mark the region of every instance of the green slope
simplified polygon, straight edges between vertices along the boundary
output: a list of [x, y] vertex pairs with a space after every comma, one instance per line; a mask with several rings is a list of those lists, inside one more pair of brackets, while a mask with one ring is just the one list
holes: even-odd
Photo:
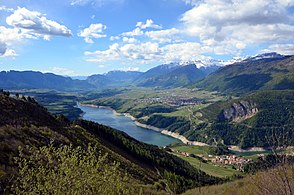
[[17, 156], [17, 151], [19, 146], [23, 147], [26, 145], [37, 147], [48, 145], [53, 140], [54, 145], [58, 146], [61, 144], [79, 146], [86, 148], [89, 143], [98, 145], [98, 149], [103, 153], [108, 153], [109, 162], [115, 161], [120, 163], [119, 169], [122, 173], [126, 173], [132, 178], [134, 185], [139, 185], [151, 190], [165, 190], [164, 185], [154, 187], [156, 183], [162, 180], [172, 181], [175, 179], [182, 184], [175, 187], [176, 192], [182, 192], [188, 188], [215, 183], [220, 181], [220, 179], [207, 175], [203, 172], [195, 168], [185, 161], [171, 155], [155, 146], [142, 143], [130, 137], [126, 134], [108, 127], [91, 122], [80, 120], [73, 123], [70, 123], [62, 117], [57, 119], [52, 116], [42, 107], [35, 102], [30, 102], [23, 100], [8, 97], [4, 95], [0, 95], [0, 115], [2, 123], [0, 125], [0, 134], [1, 144], [0, 142], [1, 185], [7, 184], [11, 175], [15, 174], [15, 165], [12, 157]]
[[[282, 144], [294, 145], [294, 134], [293, 136], [294, 128], [294, 90], [285, 90], [283, 91], [262, 91], [241, 98], [236, 100], [232, 100], [225, 102], [221, 102], [213, 104], [201, 110], [201, 117], [198, 119], [203, 121], [202, 126], [195, 130], [189, 130], [190, 133], [188, 138], [213, 143], [215, 140], [222, 141], [226, 144], [231, 145], [238, 145], [244, 148], [254, 146], [258, 146], [265, 147], [273, 145], [284, 145]], [[258, 109], [258, 112], [247, 118], [242, 118], [244, 115], [244, 109], [239, 102], [251, 102], [251, 106]], [[233, 118], [229, 119], [224, 119], [223, 116], [224, 111], [231, 110], [235, 111], [232, 114]], [[241, 120], [234, 121], [234, 117]], [[250, 106], [246, 110], [251, 111]], [[234, 104], [236, 108], [233, 107]]]
[[263, 90], [269, 90], [273, 89], [275, 90], [294, 89], [294, 59], [293, 55], [288, 57], [281, 58], [275, 59], [264, 59], [252, 61], [247, 61], [234, 64], [224, 67], [213, 73], [200, 82], [196, 84], [197, 87], [206, 88], [204, 89], [215, 91], [219, 91], [228, 94], [238, 95], [247, 93], [252, 91]]

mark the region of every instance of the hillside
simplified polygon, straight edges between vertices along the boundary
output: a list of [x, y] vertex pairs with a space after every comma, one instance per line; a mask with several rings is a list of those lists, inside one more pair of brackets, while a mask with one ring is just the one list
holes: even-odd
[[133, 71], [111, 71], [105, 74], [100, 74], [92, 75], [87, 78], [87, 82], [101, 89], [101, 88], [105, 89], [104, 88], [118, 87], [127, 86], [134, 84], [132, 82], [136, 79], [142, 74], [141, 72]]
[[212, 195], [210, 194], [219, 195], [227, 195], [232, 194], [236, 195], [253, 194], [282, 194], [286, 195], [288, 194], [292, 194], [294, 189], [294, 168], [293, 164], [291, 165], [281, 165], [275, 168], [264, 171], [259, 172], [254, 175], [249, 175], [242, 179], [220, 185], [216, 185], [212, 186], [198, 188], [196, 189], [190, 190], [184, 193], [186, 195]]
[[194, 168], [185, 161], [162, 150], [155, 146], [142, 143], [130, 137], [126, 134], [108, 127], [91, 122], [80, 120], [70, 124], [66, 119], [61, 117], [57, 118], [52, 117], [45, 109], [34, 102], [30, 102], [26, 100], [12, 98], [5, 95], [0, 95], [1, 108], [0, 113], [1, 118], [0, 131], [0, 136], [1, 142], [0, 146], [1, 180], [2, 185], [7, 185], [11, 174], [15, 173], [15, 165], [12, 158], [17, 155], [18, 146], [24, 147], [26, 145], [38, 147], [48, 145], [52, 140], [55, 146], [62, 144], [86, 147], [89, 143], [98, 145], [98, 149], [103, 153], [108, 153], [108, 158], [109, 162], [115, 161], [120, 163], [119, 169], [122, 173], [126, 172], [133, 181], [133, 185], [141, 185], [150, 190], [165, 190], [164, 184], [154, 188], [155, 183], [164, 180], [172, 182], [175, 187], [173, 189], [177, 192], [182, 192], [188, 188], [195, 186], [212, 184], [220, 181], [219, 179], [206, 175], [205, 173]]
[[3, 71], [1, 72], [0, 73], [0, 88], [9, 89], [50, 89], [67, 91], [74, 90], [83, 90], [92, 89], [95, 87], [94, 86], [85, 81], [78, 80], [74, 80], [68, 77], [64, 77], [59, 75], [57, 75], [50, 73], [44, 73], [32, 71]]
[[152, 87], [169, 88], [187, 86], [185, 85], [193, 84], [202, 79], [209, 74], [217, 70], [218, 68], [217, 66], [196, 68], [198, 67], [193, 63], [189, 64], [182, 65], [175, 63], [173, 64], [161, 65], [151, 69], [146, 72], [139, 77], [135, 82], [137, 86], [144, 87]]
[[238, 95], [243, 94], [254, 91], [261, 90], [275, 90], [294, 89], [294, 56], [285, 56], [275, 55], [273, 56], [269, 56], [265, 58], [256, 56], [234, 64], [226, 66], [213, 73], [194, 86], [198, 87], [213, 91], [219, 91], [223, 93], [228, 94]]
[[[195, 140], [213, 144], [216, 142], [223, 142], [227, 145], [237, 145], [243, 148], [253, 147], [254, 146], [265, 147], [281, 145], [285, 144], [290, 145], [294, 145], [294, 119], [293, 115], [294, 111], [294, 90], [284, 91], [263, 91], [238, 99], [222, 102], [218, 102], [211, 105], [194, 113], [194, 117], [200, 122], [192, 127], [189, 121], [182, 121], [183, 124], [186, 124], [186, 129], [180, 132], [190, 140]], [[176, 131], [180, 131], [179, 127]]]

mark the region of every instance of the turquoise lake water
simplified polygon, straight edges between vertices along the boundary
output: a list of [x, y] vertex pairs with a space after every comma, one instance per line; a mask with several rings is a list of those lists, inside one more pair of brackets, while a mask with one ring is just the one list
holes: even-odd
[[88, 106], [84, 106], [78, 105], [79, 108], [84, 112], [83, 119], [95, 122], [123, 131], [129, 135], [130, 136], [138, 140], [146, 143], [155, 145], [160, 146], [165, 146], [170, 144], [174, 142], [178, 142], [180, 141], [176, 139], [169, 136], [164, 135], [159, 132], [139, 127], [135, 125], [133, 121], [129, 118], [124, 116], [125, 115], [115, 115], [112, 110], [104, 108], [97, 108]]

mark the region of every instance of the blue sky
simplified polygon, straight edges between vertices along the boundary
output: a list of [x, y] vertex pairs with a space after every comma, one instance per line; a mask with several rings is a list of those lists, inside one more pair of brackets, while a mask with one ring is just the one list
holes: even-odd
[[204, 62], [212, 59], [229, 60], [234, 57], [240, 57], [273, 51], [287, 55], [294, 55], [294, 0], [177, 0], [60, 0], [41, 1], [37, 0], [0, 1], [0, 70], [33, 70], [73, 76], [78, 75], [88, 75], [106, 72], [112, 70], [136, 70], [145, 71], [150, 68], [163, 63], [200, 60]]

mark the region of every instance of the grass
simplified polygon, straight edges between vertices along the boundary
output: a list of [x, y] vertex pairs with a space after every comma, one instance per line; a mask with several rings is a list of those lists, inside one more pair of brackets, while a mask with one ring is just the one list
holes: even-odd
[[181, 152], [187, 152], [191, 154], [202, 155], [203, 155], [207, 156], [211, 154], [212, 155], [214, 155], [209, 152], [211, 152], [211, 148], [213, 148], [213, 146], [189, 146], [185, 145], [183, 146], [178, 146], [172, 147], [173, 149], [178, 151]]
[[[255, 151], [245, 152], [231, 151], [236, 155], [241, 156], [248, 159], [256, 159], [260, 156], [258, 155], [264, 155], [273, 154], [273, 151]], [[284, 150], [278, 150], [275, 152], [280, 153], [286, 151]]]
[[[192, 157], [188, 157], [182, 156], [178, 154], [172, 153], [187, 161], [193, 166], [205, 172], [210, 175], [218, 177], [222, 177], [222, 178], [231, 176], [234, 174], [241, 174], [238, 171], [233, 169], [232, 166], [228, 166], [222, 167], [213, 165], [213, 164], [201, 162], [200, 160]], [[214, 155], [211, 153], [213, 146], [190, 146], [185, 145], [181, 146], [175, 146], [171, 148], [180, 152], [186, 152], [191, 154], [207, 156], [210, 155]]]
[[222, 177], [222, 178], [231, 176], [234, 174], [236, 174], [241, 173], [231, 168], [227, 167], [227, 168], [216, 166], [213, 165], [208, 163], [204, 163], [197, 159], [192, 157], [185, 157], [180, 155], [176, 155], [178, 156], [184, 160], [188, 161], [190, 164], [196, 168], [201, 170], [205, 172], [210, 175], [218, 177]]
[[[212, 195], [210, 194], [217, 195], [243, 195], [247, 194], [251, 195], [258, 194], [291, 194], [288, 187], [286, 183], [286, 178], [287, 178], [291, 187], [293, 193], [294, 179], [294, 165], [282, 165], [282, 167], [278, 167], [274, 169], [270, 169], [265, 171], [259, 172], [254, 175], [247, 175], [245, 178], [230, 182], [219, 185], [215, 185], [198, 188], [189, 190], [183, 194], [190, 195]], [[285, 170], [285, 172], [282, 171]]]

